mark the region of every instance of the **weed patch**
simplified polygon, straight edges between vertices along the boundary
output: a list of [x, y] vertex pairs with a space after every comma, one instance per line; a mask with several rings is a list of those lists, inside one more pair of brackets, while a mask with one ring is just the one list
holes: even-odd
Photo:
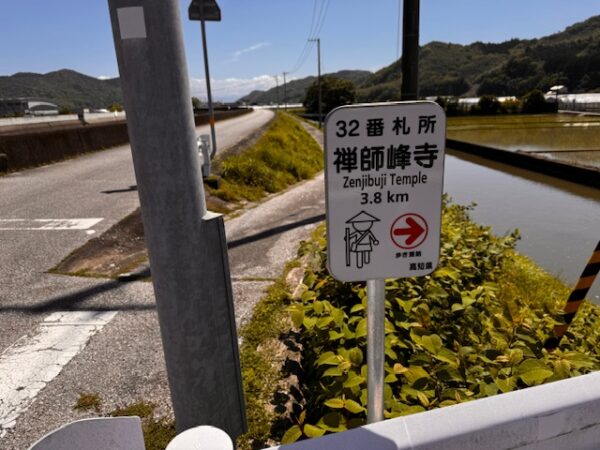
[[[281, 335], [291, 325], [287, 317], [286, 308], [289, 304], [288, 288], [284, 275], [269, 287], [266, 295], [255, 307], [252, 318], [240, 331], [240, 336], [243, 342], [240, 351], [240, 355], [246, 402], [246, 407], [248, 422], [248, 432], [239, 438], [237, 443], [240, 450], [247, 450], [265, 447], [273, 443], [268, 440], [272, 433], [272, 427], [277, 417], [271, 402], [279, 386], [281, 377], [280, 370], [285, 358], [280, 341]], [[284, 273], [291, 269], [293, 265], [288, 265]]]
[[111, 412], [109, 415], [113, 417], [133, 416], [137, 416], [141, 418], [146, 418], [150, 416], [153, 412], [155, 408], [155, 405], [151, 403], [147, 403], [142, 401], [139, 401], [135, 403], [122, 408], [119, 408]]
[[313, 177], [317, 173], [323, 168], [323, 155], [319, 146], [314, 140], [294, 119], [284, 114], [278, 114], [269, 128], [256, 144], [241, 154], [229, 157], [219, 164], [218, 170], [221, 172], [222, 182], [218, 189], [210, 189], [209, 193], [226, 201], [235, 201], [246, 200], [255, 201], [270, 193], [278, 192], [299, 181]]
[[145, 444], [147, 450], [163, 450], [176, 435], [175, 423], [172, 419], [164, 417], [156, 418], [152, 416], [155, 409], [155, 404], [139, 401], [125, 407], [110, 412], [109, 415], [113, 417], [132, 416], [139, 416], [142, 420], [142, 428]]
[[99, 413], [102, 403], [100, 397], [97, 393], [81, 393], [76, 403], [72, 409], [78, 410], [85, 411], [92, 409]]

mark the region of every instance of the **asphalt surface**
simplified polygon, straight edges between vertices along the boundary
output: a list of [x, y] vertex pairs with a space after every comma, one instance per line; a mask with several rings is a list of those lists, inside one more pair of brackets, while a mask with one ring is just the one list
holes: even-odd
[[[88, 230], [0, 231], [0, 352], [25, 335], [34, 333], [40, 322], [52, 312], [64, 310], [118, 311], [115, 318], [91, 338], [87, 346], [64, 367], [61, 373], [43, 388], [32, 403], [0, 441], [0, 449], [25, 449], [45, 433], [70, 421], [99, 415], [140, 400], [156, 403], [158, 415], [170, 415], [171, 411], [158, 324], [151, 284], [146, 282], [121, 282], [51, 275], [44, 272], [92, 236]], [[138, 206], [137, 193], [129, 188], [135, 185], [128, 146], [81, 157], [75, 160], [0, 178], [0, 219], [69, 218], [103, 218], [91, 228], [98, 234], [104, 231]], [[324, 218], [323, 178], [319, 176], [276, 196], [226, 222], [231, 270], [238, 325], [248, 319], [256, 302], [273, 279], [280, 274], [286, 261], [294, 257], [300, 240], [307, 238], [317, 222]], [[269, 119], [271, 112], [262, 112], [217, 124], [217, 141], [222, 148], [233, 145]], [[97, 393], [103, 402], [100, 412], [82, 412], [72, 409], [79, 395], [86, 392]]]
[[[110, 325], [117, 330], [105, 329], [95, 336], [98, 340], [109, 339], [113, 345], [101, 344], [98, 355], [93, 352], [95, 340], [91, 341], [88, 347], [93, 362], [100, 362], [102, 367], [77, 363], [79, 356], [84, 362], [88, 356], [81, 354], [68, 364], [61, 374], [40, 392], [31, 407], [19, 417], [15, 427], [0, 432], [0, 449], [25, 448], [46, 432], [65, 423], [64, 418], [71, 418], [73, 401], [82, 391], [88, 391], [100, 380], [110, 384], [119, 383], [120, 362], [137, 359], [129, 351], [119, 354], [119, 348], [129, 348], [129, 341], [135, 340], [136, 324], [146, 331], [149, 322], [155, 321], [151, 283], [129, 283], [47, 274], [48, 270], [90, 238], [105, 231], [139, 206], [129, 146], [123, 146], [59, 163], [0, 177], [0, 357], [18, 341], [22, 343], [39, 331], [41, 323], [53, 312], [74, 310], [127, 311], [125, 317], [117, 316]], [[272, 116], [271, 111], [257, 111], [251, 114], [217, 123], [217, 141], [222, 149], [232, 146], [269, 121]], [[145, 352], [152, 341], [150, 355], [160, 355], [153, 366], [162, 367], [160, 340], [150, 338], [142, 340]], [[85, 219], [96, 218], [76, 230], [77, 223], [65, 223], [65, 219]], [[148, 400], [161, 390], [150, 383]], [[69, 385], [68, 372], [75, 369], [75, 385]], [[108, 360], [113, 364], [115, 375], [107, 378]], [[116, 398], [111, 402], [108, 393], [105, 405], [121, 404]], [[208, 127], [198, 127], [197, 134], [208, 133]], [[138, 398], [136, 389], [124, 389], [132, 394], [131, 398]], [[147, 386], [143, 377], [132, 383]], [[158, 328], [154, 322], [150, 328], [158, 337]], [[143, 368], [152, 357], [145, 354]], [[139, 372], [133, 367], [127, 377]], [[124, 330], [118, 330], [123, 323]], [[37, 410], [39, 421], [35, 419]], [[44, 399], [48, 394], [50, 401]]]
[[[13, 173], [0, 178], [0, 352], [37, 324], [45, 311], [54, 310], [63, 297], [88, 289], [98, 283], [89, 280], [46, 274], [48, 270], [92, 237], [105, 231], [139, 206], [130, 148], [126, 145], [31, 170]], [[223, 150], [234, 145], [270, 120], [273, 112], [262, 110], [217, 124], [217, 141]], [[36, 221], [42, 219], [80, 219], [96, 218], [103, 219], [88, 230], [19, 230], [45, 225]], [[209, 133], [208, 126], [197, 128], [198, 134]]]

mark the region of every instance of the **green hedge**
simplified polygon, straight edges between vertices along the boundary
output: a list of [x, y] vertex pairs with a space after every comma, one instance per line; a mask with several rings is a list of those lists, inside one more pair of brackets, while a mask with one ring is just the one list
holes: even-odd
[[[431, 276], [386, 280], [385, 365], [385, 417], [390, 418], [454, 404], [582, 374], [600, 368], [598, 353], [600, 345], [600, 308], [585, 304], [556, 352], [548, 354], [542, 344], [550, 334], [569, 292], [566, 287], [513, 250], [518, 234], [495, 238], [488, 228], [477, 225], [469, 219], [467, 207], [444, 204], [440, 266]], [[322, 227], [312, 241], [304, 244], [302, 251], [311, 261], [304, 280], [306, 290], [299, 301], [289, 307], [293, 322], [301, 331], [303, 373], [301, 383], [306, 402], [301, 414], [295, 416], [296, 423], [287, 430], [282, 441], [288, 443], [303, 437], [314, 437], [366, 424], [367, 386], [366, 345], [366, 292], [364, 283], [341, 283], [332, 278], [326, 268], [326, 239]]]

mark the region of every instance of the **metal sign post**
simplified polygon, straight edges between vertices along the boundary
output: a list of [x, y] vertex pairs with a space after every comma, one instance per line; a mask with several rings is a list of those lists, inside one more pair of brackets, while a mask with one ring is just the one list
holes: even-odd
[[428, 275], [437, 267], [439, 258], [446, 121], [444, 111], [435, 102], [397, 102], [346, 106], [335, 109], [326, 118], [325, 127], [328, 266], [330, 273], [340, 281], [367, 281], [368, 309], [368, 347], [367, 352], [368, 374], [368, 422], [372, 423], [383, 419], [385, 287], [385, 279]]
[[209, 122], [210, 126], [212, 144], [210, 157], [213, 159], [217, 151], [215, 124], [211, 89], [207, 49], [205, 21], [221, 21], [221, 11], [215, 0], [192, 0], [188, 10], [189, 19], [193, 21], [201, 21], [201, 27], [203, 52], [207, 90], [207, 95]]
[[367, 352], [368, 382], [367, 391], [367, 419], [368, 423], [374, 423], [384, 419], [384, 382], [385, 372], [384, 368], [385, 356], [385, 280], [367, 280], [367, 310], [368, 314], [367, 319]]

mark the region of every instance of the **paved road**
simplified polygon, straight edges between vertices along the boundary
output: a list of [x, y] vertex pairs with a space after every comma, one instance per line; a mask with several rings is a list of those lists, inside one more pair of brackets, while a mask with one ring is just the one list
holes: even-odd
[[[40, 320], [39, 309], [32, 314], [29, 309], [58, 298], [73, 289], [87, 287], [86, 282], [75, 278], [50, 275], [45, 272], [94, 235], [105, 231], [137, 207], [139, 203], [137, 193], [131, 188], [136, 185], [129, 145], [91, 154], [71, 160], [31, 170], [11, 174], [0, 178], [0, 286], [0, 349], [4, 349], [18, 338], [36, 322]], [[265, 124], [272, 116], [272, 112], [261, 110], [245, 116], [217, 123], [217, 139], [222, 149], [234, 145], [257, 128]], [[64, 219], [101, 219], [89, 227], [83, 222], [64, 223]], [[208, 127], [198, 127], [198, 133], [208, 133]], [[55, 222], [39, 222], [53, 218]]]
[[[126, 310], [137, 312], [141, 318], [148, 312], [153, 315], [153, 299], [151, 285], [147, 283], [124, 284], [110, 281], [53, 275], [46, 271], [93, 236], [102, 233], [137, 207], [138, 203], [130, 151], [128, 145], [59, 163], [8, 175], [0, 178], [0, 449], [24, 448], [51, 424], [60, 424], [62, 417], [71, 414], [72, 396], [79, 393], [58, 387], [60, 395], [55, 395], [50, 387], [57, 384], [62, 375], [45, 387], [68, 360], [57, 362], [52, 370], [44, 370], [44, 352], [63, 350], [72, 356], [85, 347], [91, 336], [110, 336], [114, 333], [101, 329], [115, 317], [110, 311]], [[217, 138], [221, 149], [232, 146], [273, 117], [270, 111], [257, 111], [249, 115], [217, 123]], [[113, 346], [104, 347], [105, 355], [95, 362], [111, 359], [111, 355], [127, 347], [131, 332], [125, 331]], [[36, 411], [24, 412], [22, 400], [38, 395], [35, 405], [42, 408], [42, 422], [37, 422], [28, 415]], [[107, 379], [93, 369], [77, 373], [78, 382], [89, 382], [90, 389], [98, 377], [109, 383], [119, 378]], [[17, 382], [16, 372], [25, 372], [25, 364], [35, 377], [10, 391], [10, 382]], [[57, 330], [82, 330], [77, 337], [62, 337], [62, 341], [53, 341]], [[41, 398], [46, 393], [60, 403], [49, 411]], [[15, 391], [21, 392], [20, 398], [7, 400]], [[125, 361], [135, 356], [125, 351], [122, 356]], [[198, 133], [208, 133], [207, 127], [198, 127]], [[155, 346], [151, 353], [160, 355], [160, 347]], [[66, 368], [77, 368], [78, 364], [72, 361]], [[28, 357], [25, 350], [33, 352], [36, 357]], [[69, 401], [63, 402], [63, 394], [69, 396]], [[119, 327], [120, 321], [114, 319], [114, 326]], [[71, 310], [70, 314], [52, 314]]]

